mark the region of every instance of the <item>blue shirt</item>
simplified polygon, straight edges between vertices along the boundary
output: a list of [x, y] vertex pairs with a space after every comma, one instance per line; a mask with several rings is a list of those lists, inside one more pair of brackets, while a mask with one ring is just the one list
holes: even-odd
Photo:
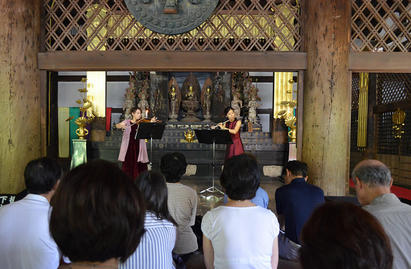
[[176, 228], [169, 220], [159, 219], [151, 212], [147, 211], [146, 214], [144, 227], [146, 231], [142, 237], [140, 242], [135, 252], [123, 264], [119, 264], [119, 269], [135, 269], [139, 268], [144, 269], [155, 269], [159, 268], [166, 269], [174, 269], [172, 254], [176, 239]]
[[308, 220], [315, 208], [324, 203], [324, 193], [319, 187], [306, 183], [304, 178], [295, 178], [292, 182], [277, 189], [275, 194], [277, 214], [284, 215], [285, 221], [285, 236], [294, 242], [299, 243], [299, 239], [300, 233], [304, 224]]
[[[256, 193], [255, 197], [250, 201], [257, 205], [261, 207], [266, 208], [268, 207], [269, 199], [269, 197], [266, 191], [260, 187], [259, 187], [256, 192]], [[226, 204], [228, 200], [228, 198], [226, 194], [224, 196], [224, 201], [223, 199], [224, 204]]]

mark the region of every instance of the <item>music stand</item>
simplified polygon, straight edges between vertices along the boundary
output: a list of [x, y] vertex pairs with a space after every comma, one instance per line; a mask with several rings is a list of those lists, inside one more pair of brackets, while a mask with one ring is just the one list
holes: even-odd
[[152, 167], [152, 161], [151, 161], [153, 157], [152, 152], [152, 143], [153, 139], [161, 139], [164, 131], [165, 125], [164, 123], [152, 122], [143, 122], [138, 125], [136, 132], [135, 139], [150, 139], [150, 167]]
[[221, 194], [225, 194], [215, 186], [215, 152], [216, 144], [231, 144], [233, 143], [231, 137], [231, 136], [228, 130], [216, 130], [218, 129], [210, 130], [201, 130], [197, 129], [196, 131], [195, 129], [196, 136], [199, 142], [199, 143], [212, 144], [212, 186], [208, 188], [201, 191], [199, 193], [210, 192], [212, 193], [217, 192]]

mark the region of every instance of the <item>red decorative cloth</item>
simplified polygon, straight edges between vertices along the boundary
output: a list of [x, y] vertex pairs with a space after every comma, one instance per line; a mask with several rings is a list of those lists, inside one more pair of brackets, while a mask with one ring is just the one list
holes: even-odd
[[111, 107], [107, 107], [106, 110], [106, 130], [108, 133], [111, 129], [111, 119], [112, 109]]

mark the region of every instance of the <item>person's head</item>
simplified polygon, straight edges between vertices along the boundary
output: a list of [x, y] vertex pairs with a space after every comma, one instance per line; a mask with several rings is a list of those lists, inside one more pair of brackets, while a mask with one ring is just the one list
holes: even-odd
[[141, 109], [137, 107], [133, 107], [131, 110], [131, 115], [132, 113], [133, 120], [138, 120], [142, 118], [142, 113]]
[[355, 184], [355, 188], [358, 200], [363, 205], [369, 204], [374, 199], [378, 196], [385, 193], [389, 193], [392, 184], [392, 180], [391, 173], [388, 167], [380, 161], [368, 159], [362, 161], [356, 165], [352, 172], [352, 179]]
[[255, 157], [249, 154], [241, 154], [233, 157], [225, 161], [223, 171], [220, 177], [220, 184], [224, 189], [228, 197], [232, 200], [249, 200], [255, 197], [258, 188], [260, 183], [260, 179], [261, 173], [259, 168]]
[[180, 181], [181, 177], [185, 174], [187, 165], [185, 157], [182, 153], [176, 152], [172, 153], [168, 153], [161, 157], [160, 168], [162, 173], [165, 177], [167, 182], [171, 183], [175, 183]]
[[337, 269], [388, 269], [392, 268], [393, 258], [389, 239], [377, 219], [359, 206], [345, 202], [327, 202], [315, 210], [304, 226], [301, 233], [302, 244], [300, 251], [300, 261], [303, 269], [315, 268], [320, 269], [336, 268]]
[[37, 159], [31, 161], [26, 165], [24, 173], [25, 183], [28, 193], [35, 194], [46, 194], [50, 192], [55, 189], [60, 178], [62, 174], [62, 169], [56, 161], [49, 158], [44, 157]]
[[229, 121], [231, 121], [231, 122], [235, 120], [236, 116], [235, 117], [235, 113], [232, 107], [227, 107], [224, 109], [224, 113]]
[[166, 219], [175, 224], [175, 222], [169, 213], [167, 201], [168, 199], [168, 192], [166, 183], [165, 179], [163, 175], [157, 172], [153, 171], [146, 171], [139, 176], [135, 183], [137, 187], [143, 195], [146, 205], [146, 209], [152, 212], [160, 219]]
[[289, 161], [285, 166], [285, 173], [284, 180], [285, 178], [285, 183], [288, 184], [295, 178], [303, 178], [307, 181], [307, 176], [308, 168], [307, 164], [303, 162], [295, 160], [291, 161]]
[[70, 171], [62, 180], [51, 202], [53, 208], [50, 220], [50, 228], [51, 234], [63, 254], [74, 262], [88, 261], [101, 262], [114, 258], [124, 262], [136, 249], [144, 232], [144, 225], [145, 207], [142, 195], [129, 177], [116, 165], [107, 161], [95, 160], [79, 166]]

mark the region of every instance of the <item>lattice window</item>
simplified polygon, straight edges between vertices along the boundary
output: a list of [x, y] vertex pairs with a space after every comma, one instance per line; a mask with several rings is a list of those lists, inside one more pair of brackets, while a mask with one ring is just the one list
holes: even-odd
[[401, 139], [401, 143], [400, 150], [401, 155], [404, 155], [411, 156], [411, 110], [405, 110], [406, 114], [404, 130], [404, 133]]
[[411, 2], [407, 0], [352, 0], [352, 21], [351, 25], [352, 29], [351, 37], [352, 43], [352, 49], [355, 51], [381, 51], [392, 52], [396, 51], [407, 52], [411, 52]]
[[351, 113], [351, 129], [350, 142], [350, 146], [351, 152], [359, 152], [360, 150], [357, 146], [357, 141], [358, 133], [357, 135], [358, 129], [358, 110], [352, 110]]
[[377, 105], [381, 104], [385, 104], [394, 103], [407, 100], [411, 100], [411, 74], [400, 74], [382, 73], [377, 75]]
[[359, 84], [360, 82], [359, 73], [352, 73], [352, 104], [351, 109], [354, 110], [358, 110], [359, 96]]
[[350, 144], [351, 152], [358, 152], [359, 150], [357, 146], [357, 139], [358, 133], [357, 135], [358, 127], [358, 112], [359, 90], [359, 73], [352, 73], [352, 96], [351, 101], [352, 99], [351, 108], [351, 127]]
[[393, 112], [385, 112], [383, 113], [378, 115], [377, 125], [378, 131], [378, 137], [377, 152], [381, 154], [398, 154], [398, 150], [399, 140], [394, 138], [392, 131], [392, 127], [393, 123], [392, 122], [392, 118]]
[[89, 50], [145, 50], [156, 51], [160, 50], [173, 51], [299, 51], [301, 46], [301, 23], [299, 1], [293, 0], [247, 0], [241, 1], [221, 0], [212, 16], [204, 23], [190, 32], [173, 36], [154, 33], [141, 25], [131, 16], [123, 0], [111, 0], [107, 1], [85, 0], [72, 1], [66, 0], [44, 0], [46, 29], [45, 38], [45, 46], [47, 51]]
[[392, 115], [396, 109], [401, 104], [411, 103], [411, 74], [400, 74], [382, 73], [377, 75], [377, 106], [381, 107], [385, 107], [389, 106], [390, 111], [377, 115], [378, 137], [378, 143], [377, 145], [378, 153], [391, 154], [411, 155], [411, 112], [409, 109], [405, 109], [406, 114], [404, 130], [401, 140], [394, 138], [393, 131]]

